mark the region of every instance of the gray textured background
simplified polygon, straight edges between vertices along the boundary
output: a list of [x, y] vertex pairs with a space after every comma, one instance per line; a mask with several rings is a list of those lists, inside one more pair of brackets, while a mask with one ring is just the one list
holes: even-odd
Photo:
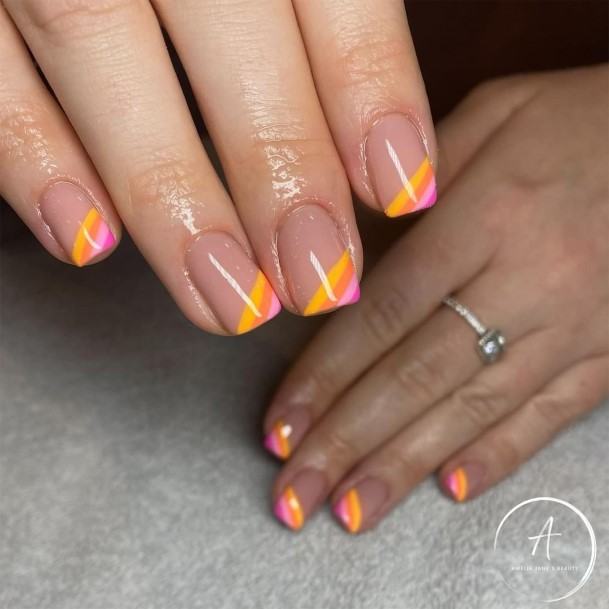
[[31, 239], [16, 239], [3, 246], [1, 262], [0, 477], [0, 609], [132, 609], [259, 608], [271, 609], [524, 608], [544, 606], [521, 599], [505, 587], [493, 565], [491, 550], [494, 531], [505, 512], [524, 499], [547, 494], [573, 502], [590, 518], [598, 536], [599, 554], [594, 576], [577, 595], [557, 606], [592, 609], [609, 605], [609, 490], [607, 477], [609, 413], [605, 406], [570, 430], [513, 477], [472, 504], [457, 507], [442, 497], [431, 479], [424, 484], [373, 533], [354, 538], [343, 533], [325, 511], [313, 519], [302, 533], [294, 535], [275, 523], [269, 512], [268, 491], [277, 466], [259, 447], [259, 421], [272, 387], [315, 324], [284, 314], [277, 322], [238, 340], [206, 336], [186, 322], [131, 246], [125, 243], [107, 263], [80, 271], [51, 260]]

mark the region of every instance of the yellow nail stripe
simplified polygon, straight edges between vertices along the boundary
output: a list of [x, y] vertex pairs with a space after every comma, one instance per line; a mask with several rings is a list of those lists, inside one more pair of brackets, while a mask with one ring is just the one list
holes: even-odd
[[356, 489], [352, 489], [348, 492], [347, 497], [349, 520], [348, 525], [350, 532], [355, 533], [360, 530], [362, 518], [361, 506], [358, 494]]
[[455, 473], [457, 481], [457, 493], [456, 498], [458, 502], [464, 501], [467, 496], [468, 489], [468, 485], [467, 476], [463, 468], [458, 468]]
[[[403, 187], [386, 210], [386, 215], [392, 217], [398, 215], [402, 207], [410, 197], [407, 188]], [[428, 157], [426, 157], [413, 176], [409, 181], [412, 192], [416, 190], [426, 176], [428, 170], [432, 171], [431, 165]]]
[[[352, 264], [348, 250], [345, 250], [338, 261], [327, 274], [327, 277], [331, 287], [334, 288], [347, 268], [349, 264]], [[322, 306], [329, 297], [322, 283], [308, 304], [304, 312], [304, 315], [311, 315], [319, 311]], [[339, 298], [340, 298], [340, 295], [335, 295]]]
[[[260, 307], [268, 281], [261, 271], [259, 271], [253, 288], [249, 296], [252, 301], [261, 314]], [[258, 319], [254, 311], [247, 305], [244, 308], [237, 330], [239, 334], [249, 331]]]
[[99, 214], [95, 208], [91, 208], [81, 225], [75, 239], [72, 251], [72, 258], [75, 264], [82, 267], [84, 250], [88, 243], [85, 234], [85, 229], [90, 232], [94, 223], [95, 223], [99, 216]]
[[304, 518], [300, 502], [292, 487], [288, 487], [285, 492], [285, 499], [291, 516], [293, 528], [299, 529], [303, 526]]
[[283, 422], [279, 421], [276, 427], [277, 434], [280, 451], [280, 456], [285, 459], [289, 457], [291, 449], [288, 436], [286, 433], [286, 428]]

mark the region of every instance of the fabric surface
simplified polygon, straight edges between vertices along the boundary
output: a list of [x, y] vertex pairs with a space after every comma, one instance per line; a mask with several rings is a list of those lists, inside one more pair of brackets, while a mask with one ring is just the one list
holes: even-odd
[[316, 323], [285, 315], [253, 334], [232, 340], [205, 335], [186, 322], [133, 248], [125, 243], [106, 263], [80, 271], [51, 260], [31, 239], [6, 243], [2, 252], [0, 408], [0, 609], [273, 609], [524, 608], [544, 606], [509, 591], [493, 564], [492, 547], [496, 526], [511, 507], [529, 498], [548, 495], [572, 502], [591, 520], [598, 542], [598, 559], [592, 578], [577, 594], [555, 606], [592, 609], [609, 606], [609, 493], [607, 472], [609, 411], [605, 406], [567, 432], [511, 478], [471, 504], [456, 506], [442, 496], [429, 479], [373, 533], [352, 538], [340, 530], [326, 510], [314, 518], [300, 534], [294, 535], [275, 522], [269, 509], [269, 488], [278, 466], [261, 448], [259, 422], [271, 389]]

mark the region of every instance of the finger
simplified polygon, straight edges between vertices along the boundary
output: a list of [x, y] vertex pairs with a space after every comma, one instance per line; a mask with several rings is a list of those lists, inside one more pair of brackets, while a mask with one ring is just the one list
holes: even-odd
[[[332, 488], [357, 463], [377, 448], [384, 446], [396, 432], [423, 416], [434, 404], [447, 400], [451, 394], [480, 371], [482, 363], [475, 347], [476, 336], [472, 329], [450, 309], [443, 307], [400, 345], [383, 358], [335, 403], [311, 428], [307, 427], [304, 433], [298, 426], [300, 422], [286, 417], [267, 437], [265, 444], [274, 453], [284, 457], [281, 450], [286, 444], [294, 450], [274, 484], [274, 498], [281, 503], [287, 488], [294, 492], [293, 479], [297, 479], [302, 471], [317, 470], [326, 488]], [[476, 302], [476, 310], [483, 311], [484, 319], [499, 319], [509, 344], [522, 340], [525, 335], [535, 332], [540, 320], [528, 314], [528, 304], [525, 299], [515, 299], [512, 294], [523, 294], [513, 283], [501, 286], [494, 273], [488, 273], [473, 283], [458, 298], [463, 302]], [[509, 357], [506, 361], [493, 367], [501, 372], [506, 366], [510, 369]], [[555, 360], [545, 362], [545, 356], [538, 366], [553, 365]], [[283, 432], [286, 427], [292, 432], [287, 438]], [[533, 378], [537, 378], [532, 367], [529, 372]], [[486, 376], [498, 373], [492, 369]], [[435, 431], [432, 437], [444, 435]], [[453, 428], [447, 425], [445, 433]]]
[[47, 2], [12, 0], [4, 2], [43, 70], [111, 194], [123, 221], [140, 249], [188, 317], [202, 328], [219, 333], [240, 333], [256, 327], [277, 313], [279, 306], [274, 292], [252, 258], [248, 242], [229, 199], [204, 152], [171, 64], [152, 5], [138, 0], [108, 0], [100, 4], [92, 0]]
[[[351, 307], [332, 319], [312, 341], [286, 376], [274, 397], [264, 420], [264, 435], [269, 434], [279, 421], [296, 416], [297, 411], [307, 411], [312, 421], [323, 414], [334, 401], [373, 363], [386, 353], [406, 335], [431, 316], [444, 296], [459, 290], [488, 265], [497, 245], [496, 226], [487, 225], [486, 215], [472, 203], [471, 191], [477, 193], [476, 201], [495, 201], [498, 206], [510, 193], [494, 190], [498, 181], [483, 159], [478, 159], [466, 174], [454, 184], [443, 205], [436, 208], [424, 218], [386, 255], [366, 282], [366, 287], [357, 306]], [[477, 218], [475, 222], [463, 222], [468, 207]], [[481, 293], [480, 298], [485, 301], [494, 289], [493, 285], [487, 294]], [[506, 287], [502, 277], [499, 283]]]
[[69, 123], [37, 74], [22, 40], [4, 9], [0, 6], [0, 137], [0, 195], [7, 200], [46, 249], [57, 258], [81, 266], [104, 259], [114, 248], [120, 235], [120, 223], [107, 193]]
[[[251, 0], [227, 3], [190, 1], [182, 2], [178, 11], [173, 0], [155, 0], [155, 4], [177, 47], [222, 163], [237, 209], [262, 266], [273, 283], [284, 304], [293, 311], [306, 315], [324, 312], [357, 300], [359, 293], [357, 269], [361, 269], [361, 248], [353, 212], [349, 185], [319, 103], [291, 3], [284, 0]], [[202, 56], [213, 61], [201, 61]]]
[[[334, 511], [342, 525], [351, 532], [363, 531], [375, 525], [418, 484], [451, 454], [477, 437], [516, 409], [544, 386], [550, 380], [567, 368], [576, 356], [570, 349], [573, 345], [561, 332], [543, 331], [526, 336], [514, 344], [504, 360], [484, 369], [407, 426], [372, 453], [358, 462], [357, 466], [336, 488], [333, 494]], [[548, 352], [559, 355], [551, 358], [547, 357]], [[377, 491], [371, 495], [369, 487], [374, 487]], [[353, 511], [354, 505], [360, 511]]]
[[440, 469], [439, 478], [442, 487], [449, 496], [459, 502], [475, 498], [508, 476], [554, 438], [563, 429], [598, 405], [609, 393], [609, 359], [603, 357], [581, 362], [572, 367], [554, 380], [539, 393], [527, 401], [521, 408], [451, 457]]
[[526, 106], [535, 96], [539, 87], [539, 79], [526, 75], [518, 75], [484, 82], [473, 90], [447, 117], [440, 121], [436, 128], [438, 143], [438, 180], [440, 192], [446, 190], [461, 171], [474, 157], [494, 134], [518, 112]]
[[403, 2], [399, 0], [320, 0], [316, 2], [296, 0], [295, 5], [322, 103], [352, 185], [361, 200], [393, 217], [431, 207], [437, 198], [433, 165], [437, 157], [434, 131], [426, 93], [410, 35]]

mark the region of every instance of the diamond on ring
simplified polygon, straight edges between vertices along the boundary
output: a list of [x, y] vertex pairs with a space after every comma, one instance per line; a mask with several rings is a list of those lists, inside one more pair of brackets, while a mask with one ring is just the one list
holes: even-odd
[[502, 333], [497, 329], [487, 329], [474, 314], [469, 309], [452, 297], [448, 295], [442, 302], [463, 318], [479, 337], [477, 344], [479, 354], [484, 364], [490, 364], [496, 362], [501, 356], [505, 350], [506, 340]]
[[506, 342], [505, 338], [498, 330], [492, 329], [486, 332], [478, 341], [478, 349], [482, 358], [485, 363], [492, 363], [498, 360], [503, 353]]

